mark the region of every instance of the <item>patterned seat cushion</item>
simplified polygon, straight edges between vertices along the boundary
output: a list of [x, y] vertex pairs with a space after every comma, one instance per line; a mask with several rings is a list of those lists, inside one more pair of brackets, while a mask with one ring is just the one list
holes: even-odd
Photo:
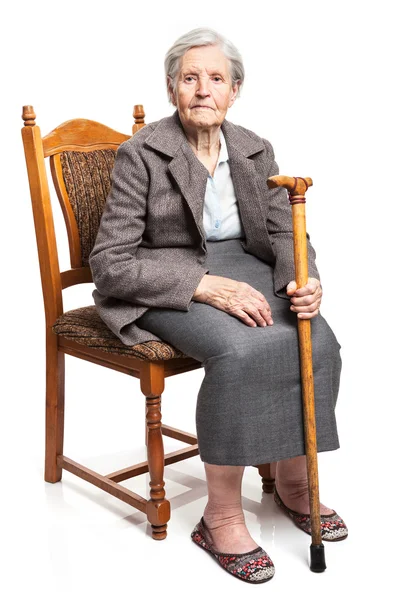
[[99, 316], [96, 310], [95, 306], [88, 306], [66, 312], [58, 318], [52, 328], [55, 334], [59, 335], [83, 345], [110, 353], [132, 356], [142, 360], [168, 360], [174, 358], [184, 358], [188, 356], [178, 350], [168, 343], [151, 340], [134, 346], [128, 346], [122, 343], [105, 324]]

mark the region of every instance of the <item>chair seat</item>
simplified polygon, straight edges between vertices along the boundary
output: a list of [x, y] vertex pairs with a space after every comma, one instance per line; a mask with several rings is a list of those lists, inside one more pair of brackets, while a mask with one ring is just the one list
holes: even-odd
[[94, 305], [68, 311], [61, 315], [56, 321], [52, 327], [53, 332], [59, 335], [83, 345], [110, 353], [133, 356], [143, 360], [168, 360], [176, 358], [184, 358], [188, 356], [178, 350], [168, 343], [152, 340], [132, 346], [125, 345], [106, 325], [99, 316]]

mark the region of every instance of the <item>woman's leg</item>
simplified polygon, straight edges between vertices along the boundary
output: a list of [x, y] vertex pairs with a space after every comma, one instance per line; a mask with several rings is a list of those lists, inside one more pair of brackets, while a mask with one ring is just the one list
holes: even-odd
[[[279, 495], [285, 505], [292, 510], [306, 514], [310, 514], [306, 460], [306, 456], [304, 455], [284, 460], [278, 461], [275, 468], [275, 462], [271, 470], [271, 476], [274, 469], [275, 474], [275, 484]], [[320, 503], [320, 512], [325, 515], [333, 513], [333, 510]]]
[[245, 466], [223, 466], [204, 463], [208, 489], [208, 501], [203, 515], [206, 526], [210, 533], [215, 549], [222, 553], [244, 553], [255, 549], [259, 546], [253, 539], [247, 529], [243, 512], [241, 498], [241, 484]]

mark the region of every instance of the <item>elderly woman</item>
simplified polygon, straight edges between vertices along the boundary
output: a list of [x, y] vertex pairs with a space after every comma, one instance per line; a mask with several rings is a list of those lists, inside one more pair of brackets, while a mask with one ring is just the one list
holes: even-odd
[[[274, 500], [304, 532], [310, 533], [309, 506], [303, 424], [296, 318], [312, 320], [318, 451], [339, 449], [335, 412], [341, 365], [338, 341], [319, 311], [322, 293], [314, 252], [308, 237], [309, 277], [307, 285], [299, 290], [294, 280], [291, 214], [285, 189], [268, 190], [266, 178], [279, 173], [271, 144], [246, 128], [233, 124], [224, 118], [238, 95], [245, 77], [241, 56], [233, 44], [211, 29], [196, 29], [179, 38], [166, 54], [165, 65], [168, 95], [176, 109], [173, 115], [147, 125], [119, 148], [114, 168], [113, 179], [90, 264], [97, 289], [93, 294], [100, 316], [125, 344], [132, 345], [149, 340], [164, 340], [202, 363], [205, 373], [197, 400], [196, 418], [199, 452], [205, 468], [208, 490], [208, 501], [203, 516], [191, 534], [193, 540], [216, 557], [224, 569], [247, 582], [267, 582], [274, 574], [274, 564], [266, 552], [254, 541], [246, 527], [241, 500], [241, 483], [245, 466], [271, 462], [276, 485]], [[323, 540], [342, 540], [348, 535], [343, 519], [321, 503]]]

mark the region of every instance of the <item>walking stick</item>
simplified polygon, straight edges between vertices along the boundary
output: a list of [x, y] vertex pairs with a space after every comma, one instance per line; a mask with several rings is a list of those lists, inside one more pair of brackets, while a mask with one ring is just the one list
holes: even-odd
[[[310, 319], [297, 319], [299, 342], [303, 408], [308, 485], [309, 489], [311, 529], [312, 542], [310, 548], [310, 569], [315, 572], [323, 572], [326, 568], [324, 549], [321, 534], [317, 449], [313, 375], [312, 362], [311, 325]], [[312, 178], [291, 177], [275, 175], [267, 179], [268, 188], [283, 187], [287, 189], [292, 210], [294, 249], [295, 277], [298, 288], [304, 287], [308, 281], [308, 267], [305, 204], [305, 192], [312, 183]]]

